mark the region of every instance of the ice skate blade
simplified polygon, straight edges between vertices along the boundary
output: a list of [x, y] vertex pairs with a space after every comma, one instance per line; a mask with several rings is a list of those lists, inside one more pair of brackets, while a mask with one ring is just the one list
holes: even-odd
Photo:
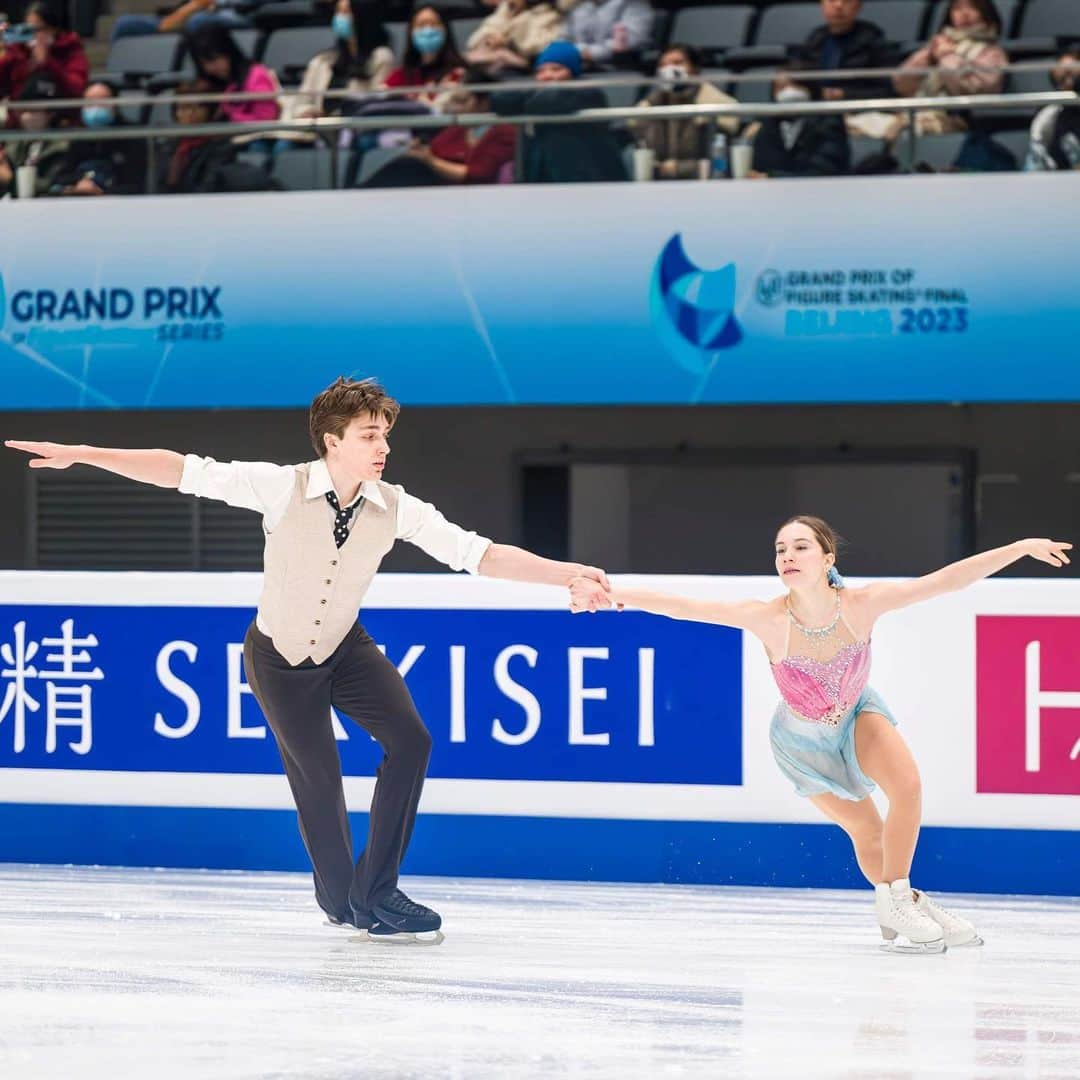
[[945, 953], [948, 947], [944, 939], [923, 943], [915, 943], [897, 936], [890, 940], [883, 942], [879, 947], [883, 952], [898, 955], [940, 955]]
[[971, 948], [980, 947], [985, 944], [984, 939], [980, 936], [976, 934], [974, 937], [960, 942], [948, 942], [949, 949], [958, 948]]
[[392, 934], [375, 934], [365, 931], [362, 936], [367, 941], [374, 944], [404, 945], [409, 946], [434, 946], [443, 943], [445, 937], [440, 929], [432, 932], [418, 933], [397, 932]]

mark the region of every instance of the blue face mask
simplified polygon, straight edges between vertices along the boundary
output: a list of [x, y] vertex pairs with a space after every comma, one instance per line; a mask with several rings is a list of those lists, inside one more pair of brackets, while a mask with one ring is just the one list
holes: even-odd
[[416, 49], [423, 54], [433, 54], [440, 51], [446, 40], [446, 34], [444, 30], [438, 27], [421, 27], [413, 30], [411, 34], [411, 40]]
[[103, 106], [84, 106], [81, 111], [83, 125], [89, 128], [96, 128], [109, 126], [114, 122], [113, 109]]
[[335, 37], [341, 40], [348, 40], [352, 38], [353, 34], [353, 19], [351, 14], [345, 13], [335, 13], [332, 18], [331, 27], [333, 33]]

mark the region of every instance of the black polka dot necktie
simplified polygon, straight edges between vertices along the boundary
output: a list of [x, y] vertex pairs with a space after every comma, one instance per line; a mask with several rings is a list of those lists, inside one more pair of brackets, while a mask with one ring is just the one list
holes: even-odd
[[362, 502], [362, 498], [345, 508], [341, 508], [335, 491], [326, 492], [326, 499], [335, 512], [334, 531], [334, 537], [337, 548], [341, 548], [349, 536], [349, 523], [353, 514], [358, 508]]

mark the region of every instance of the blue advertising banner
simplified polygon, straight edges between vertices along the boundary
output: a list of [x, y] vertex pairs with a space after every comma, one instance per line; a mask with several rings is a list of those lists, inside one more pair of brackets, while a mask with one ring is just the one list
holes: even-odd
[[[720, 183], [499, 187], [491, 189], [303, 193], [102, 200], [91, 215], [77, 203], [17, 203], [5, 210], [0, 262], [0, 409], [302, 406], [337, 374], [376, 375], [407, 405], [1079, 400], [1080, 366], [1030, 364], [1032, 343], [1050, 355], [1070, 355], [1080, 334], [1074, 284], [1080, 274], [1080, 253], [1060, 225], [1072, 217], [1076, 183], [1072, 176], [986, 175]], [[960, 223], [981, 222], [977, 243], [944, 243]], [[1023, 207], [1023, 230], [1002, 228]]]
[[[736, 785], [742, 783], [742, 645], [738, 631], [629, 614], [603, 623], [553, 611], [383, 609], [364, 612], [364, 624], [402, 674], [434, 739], [430, 778]], [[235, 774], [281, 774], [276, 746], [243, 674], [242, 641], [253, 612], [245, 608], [100, 606], [50, 607], [0, 606], [0, 768]], [[383, 753], [364, 731], [341, 717], [335, 717], [345, 775], [372, 776]]]

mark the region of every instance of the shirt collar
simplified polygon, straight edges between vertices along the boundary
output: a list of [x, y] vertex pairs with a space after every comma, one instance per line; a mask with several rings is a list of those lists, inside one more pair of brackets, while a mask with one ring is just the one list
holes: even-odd
[[[305, 493], [307, 499], [323, 498], [329, 492], [335, 490], [325, 460], [320, 459], [310, 463], [308, 480]], [[354, 505], [356, 501], [363, 497], [381, 509], [386, 510], [386, 503], [376, 482], [372, 481], [364, 481], [360, 488], [356, 499], [348, 505]]]

